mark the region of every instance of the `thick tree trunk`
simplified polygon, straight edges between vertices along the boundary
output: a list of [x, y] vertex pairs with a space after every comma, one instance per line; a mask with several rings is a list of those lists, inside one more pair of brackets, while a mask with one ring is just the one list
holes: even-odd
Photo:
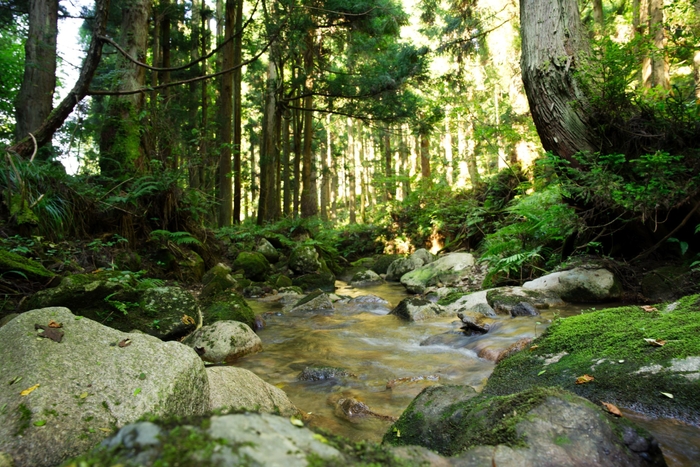
[[592, 134], [592, 127], [588, 113], [588, 102], [576, 80], [575, 73], [584, 62], [589, 48], [581, 23], [576, 0], [521, 0], [520, 7], [522, 48], [521, 65], [524, 85], [534, 123], [544, 148], [574, 163], [572, 156], [581, 151], [595, 151], [599, 148], [596, 139]]
[[16, 112], [16, 132], [17, 140], [24, 138], [30, 133], [35, 133], [49, 115], [53, 107], [53, 97], [56, 81], [56, 51], [58, 4], [58, 0], [29, 0], [29, 25], [28, 36], [25, 43], [25, 63], [23, 79], [17, 99]]
[[[309, 94], [304, 99], [304, 139], [303, 154], [302, 183], [303, 187], [301, 195], [301, 217], [306, 218], [314, 216], [318, 214], [317, 190], [315, 180], [313, 176], [313, 161], [312, 146], [314, 134], [313, 129], [313, 95]], [[306, 35], [304, 57], [304, 67], [306, 76], [305, 93], [311, 93], [313, 85], [314, 49], [314, 31], [309, 31]]]
[[326, 119], [326, 151], [324, 156], [322, 156], [322, 171], [321, 194], [321, 199], [320, 203], [321, 207], [321, 217], [324, 221], [328, 221], [330, 217], [329, 214], [331, 191], [331, 171], [332, 145], [331, 122], [331, 114], [327, 114]]
[[[693, 65], [694, 78], [695, 88], [695, 93], [696, 101], [700, 103], [700, 50], [696, 50], [694, 54]], [[695, 19], [696, 28], [700, 21], [700, 0], [695, 0]]]
[[663, 9], [663, 0], [649, 0], [649, 31], [653, 36], [654, 50], [651, 61], [651, 86], [655, 87], [659, 86], [665, 89], [670, 88], [669, 79], [669, 72], [668, 63], [665, 52], [665, 43], [666, 41], [663, 20], [664, 22]]
[[[232, 124], [233, 102], [233, 72], [222, 75], [219, 108], [219, 119], [220, 131], [218, 145], [220, 153], [219, 162], [219, 227], [232, 226], [232, 182], [231, 178], [232, 166]], [[225, 4], [225, 31], [224, 36], [225, 40], [229, 39], [234, 35], [235, 21], [235, 0], [227, 0]], [[222, 50], [223, 59], [222, 66], [224, 70], [233, 67], [233, 41], [229, 41]]]
[[[88, 51], [82, 65], [79, 78], [74, 87], [34, 133], [36, 144], [40, 147], [50, 142], [54, 134], [72, 112], [74, 108], [86, 95], [93, 77], [101, 58], [102, 52], [102, 42], [99, 37], [105, 35], [109, 4], [109, 0], [96, 0], [92, 36]], [[26, 158], [30, 157], [35, 149], [34, 141], [28, 135], [8, 149]]]
[[[241, 213], [241, 193], [242, 189], [241, 184], [241, 154], [242, 130], [242, 71], [240, 67], [233, 71], [233, 180], [233, 222], [236, 224], [240, 223]], [[242, 22], [243, 0], [237, 0], [235, 12], [235, 31], [237, 36], [234, 40], [233, 45], [233, 66], [240, 66], [242, 59]]]
[[276, 137], [277, 133], [276, 123], [277, 103], [276, 94], [278, 77], [274, 61], [270, 59], [268, 63], [266, 94], [266, 101], [264, 113], [263, 136], [261, 143], [260, 162], [260, 194], [259, 198], [257, 224], [262, 225], [266, 222], [276, 220], [279, 214], [275, 212], [276, 182], [276, 171], [278, 154]]

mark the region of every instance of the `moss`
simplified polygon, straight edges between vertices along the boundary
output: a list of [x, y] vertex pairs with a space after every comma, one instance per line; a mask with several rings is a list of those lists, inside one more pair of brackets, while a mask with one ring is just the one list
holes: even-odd
[[[594, 402], [606, 401], [652, 414], [670, 416], [697, 423], [700, 419], [700, 400], [697, 396], [700, 380], [692, 381], [680, 374], [667, 371], [650, 372], [646, 371], [639, 372], [640, 368], [656, 365], [660, 368], [669, 368], [672, 360], [700, 355], [700, 310], [698, 306], [698, 296], [689, 296], [681, 300], [673, 311], [665, 311], [663, 306], [659, 306], [659, 311], [646, 312], [639, 307], [633, 306], [586, 312], [582, 315], [556, 320], [536, 342], [535, 350], [515, 354], [499, 363], [487, 384], [484, 392], [497, 395], [508, 394], [533, 386], [560, 386]], [[584, 374], [594, 375], [595, 380], [587, 384], [575, 384], [576, 378]], [[545, 358], [566, 353], [559, 361], [545, 365]], [[663, 340], [665, 345], [657, 347], [650, 345], [644, 338]], [[661, 392], [672, 393], [675, 399], [664, 397]]]
[[17, 429], [15, 436], [22, 436], [26, 430], [29, 427], [32, 416], [31, 410], [24, 404], [19, 404], [17, 409], [19, 413], [19, 421]]
[[307, 291], [318, 289], [328, 292], [335, 292], [335, 276], [329, 272], [321, 272], [319, 273], [311, 273], [300, 276], [293, 279], [293, 285], [301, 288], [302, 290]]
[[32, 280], [53, 278], [56, 275], [46, 269], [38, 262], [8, 251], [0, 249], [0, 273], [15, 280], [19, 277], [24, 276]]
[[245, 277], [254, 281], [264, 281], [265, 277], [268, 273], [270, 269], [270, 264], [263, 254], [256, 252], [241, 252], [236, 258], [233, 264], [234, 271], [241, 269], [244, 271]]
[[223, 292], [214, 296], [210, 301], [214, 303], [204, 310], [204, 325], [212, 324], [217, 321], [228, 320], [238, 321], [246, 324], [252, 328], [254, 325], [255, 316], [253, 311], [247, 303], [241, 296], [234, 292]]
[[467, 294], [463, 292], [451, 292], [446, 296], [440, 299], [436, 302], [440, 305], [445, 306], [449, 305], [455, 302]]

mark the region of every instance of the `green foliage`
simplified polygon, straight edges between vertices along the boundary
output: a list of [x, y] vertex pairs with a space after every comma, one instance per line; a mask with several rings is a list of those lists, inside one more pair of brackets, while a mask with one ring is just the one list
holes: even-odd
[[15, 112], [14, 103], [20, 88], [24, 66], [24, 57], [23, 36], [20, 26], [12, 22], [0, 28], [0, 68], [2, 72], [0, 76], [0, 141], [11, 141], [14, 131], [14, 116]]
[[557, 253], [566, 238], [576, 230], [579, 224], [574, 210], [562, 202], [560, 190], [556, 185], [550, 185], [543, 190], [516, 199], [506, 208], [507, 215], [500, 228], [493, 233], [486, 236], [480, 248], [482, 252], [481, 261], [488, 263], [488, 273], [485, 279], [486, 284], [490, 285], [506, 281], [523, 281], [542, 271], [547, 264], [558, 260]]
[[165, 230], [155, 230], [151, 232], [150, 237], [156, 241], [163, 243], [171, 242], [177, 245], [202, 245], [202, 243], [190, 233], [185, 231], [172, 232]]

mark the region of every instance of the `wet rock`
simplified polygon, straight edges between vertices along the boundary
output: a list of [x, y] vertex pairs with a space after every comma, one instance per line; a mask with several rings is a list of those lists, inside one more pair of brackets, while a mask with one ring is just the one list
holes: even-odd
[[296, 302], [291, 311], [296, 312], [325, 311], [330, 311], [334, 310], [334, 306], [328, 294], [318, 290], [313, 292]]
[[330, 271], [322, 271], [317, 273], [310, 273], [295, 277], [292, 280], [293, 285], [298, 287], [305, 291], [310, 291], [318, 289], [328, 292], [335, 292], [335, 277]]
[[399, 258], [391, 263], [387, 270], [386, 277], [386, 281], [398, 282], [403, 275], [421, 266], [422, 262], [418, 262], [411, 258]]
[[396, 421], [396, 417], [380, 414], [375, 412], [366, 404], [351, 396], [342, 397], [333, 402], [334, 408], [334, 412], [337, 417], [345, 419], [352, 422], [357, 422], [368, 417], [376, 418], [376, 419], [388, 421]]
[[258, 298], [263, 297], [273, 292], [273, 290], [271, 286], [265, 283], [254, 283], [244, 288], [242, 292], [243, 296], [247, 298]]
[[[448, 386], [429, 387], [421, 392], [384, 437], [384, 443], [395, 445], [419, 445], [428, 447], [445, 456], [451, 456], [456, 465], [474, 465], [487, 467], [492, 465], [521, 466], [563, 465], [578, 466], [596, 465], [613, 467], [622, 466], [666, 466], [657, 442], [629, 423], [604, 414], [600, 409], [584, 399], [557, 388], [537, 388], [509, 396], [476, 395], [471, 388]], [[635, 451], [626, 447], [633, 445], [645, 447], [644, 451]], [[635, 433], [631, 436], [624, 435], [626, 427]], [[643, 438], [647, 444], [638, 442], [638, 437]], [[623, 438], [633, 441], [627, 444]]]
[[391, 310], [389, 301], [375, 295], [367, 294], [350, 299], [347, 303], [347, 307], [357, 311], [367, 311], [378, 314], [388, 314]]
[[379, 255], [375, 256], [373, 264], [369, 266], [371, 270], [378, 274], [387, 274], [389, 268], [392, 263], [401, 257], [398, 255], [392, 254], [384, 255]]
[[[146, 334], [121, 332], [73, 314], [66, 308], [56, 307], [29, 311], [19, 316], [0, 329], [0, 373], [9, 379], [21, 377], [18, 383], [9, 386], [4, 381], [0, 399], [0, 450], [12, 456], [16, 467], [58, 466], [66, 457], [74, 456], [84, 452], [108, 435], [107, 429], [133, 422], [149, 413], [159, 416], [191, 416], [209, 411], [209, 387], [203, 363], [193, 350], [177, 342], [164, 342]], [[51, 321], [61, 323], [64, 336], [60, 344], [48, 339], [36, 339], [35, 323], [47, 323]], [[26, 396], [21, 396], [20, 391], [39, 385]]]
[[320, 440], [318, 436], [306, 428], [301, 428], [291, 423], [289, 418], [269, 414], [247, 413], [216, 416], [192, 420], [185, 424], [173, 427], [172, 423], [150, 422], [141, 422], [122, 428], [114, 437], [107, 440], [87, 454], [71, 461], [71, 465], [81, 465], [85, 461], [101, 460], [100, 465], [122, 465], [126, 467], [150, 467], [156, 465], [194, 465], [203, 467], [270, 466], [302, 467], [310, 464], [308, 459], [313, 458], [315, 462], [343, 465], [348, 465], [341, 452]]
[[336, 379], [342, 377], [356, 377], [358, 376], [342, 368], [322, 366], [320, 367], [315, 367], [311, 366], [303, 369], [301, 373], [297, 377], [298, 380], [303, 381], [316, 381], [332, 379]]
[[520, 302], [511, 308], [510, 313], [512, 317], [523, 316], [539, 316], [540, 314], [535, 307], [531, 304], [527, 302]]
[[428, 287], [437, 286], [439, 287], [455, 285], [468, 278], [474, 273], [475, 261], [473, 255], [466, 253], [451, 253], [441, 257], [436, 260], [403, 275], [400, 279], [402, 283], [410, 293], [424, 293]]
[[215, 366], [206, 369], [210, 387], [210, 403], [212, 410], [225, 409], [236, 411], [244, 410], [265, 413], [273, 413], [285, 416], [299, 415], [299, 411], [292, 403], [282, 390], [266, 382], [251, 372], [247, 370], [230, 366]]
[[571, 270], [556, 272], [525, 283], [522, 288], [529, 290], [545, 291], [556, 294], [564, 301], [574, 303], [606, 302], [618, 300], [622, 297], [622, 289], [619, 279], [612, 273], [604, 268], [590, 269], [579, 267]]
[[234, 321], [218, 321], [210, 325], [201, 327], [182, 342], [195, 350], [202, 360], [213, 363], [219, 363], [223, 362], [230, 363], [246, 355], [262, 351], [262, 344], [260, 339], [249, 326], [243, 323]]
[[320, 272], [322, 265], [317, 250], [312, 246], [306, 245], [302, 245], [295, 248], [290, 255], [288, 266], [294, 273], [300, 275]]
[[254, 325], [255, 318], [254, 313], [242, 296], [234, 291], [229, 290], [221, 292], [215, 295], [208, 297], [204, 303], [206, 307], [203, 312], [203, 324], [208, 325], [212, 324], [218, 321], [236, 321], [241, 322], [251, 327]]
[[246, 278], [255, 281], [264, 281], [266, 276], [270, 270], [270, 265], [264, 254], [257, 252], [240, 252], [233, 264], [233, 270], [243, 270]]
[[459, 312], [458, 316], [461, 320], [463, 324], [461, 328], [464, 334], [469, 335], [480, 335], [488, 333], [497, 322], [498, 324], [498, 320], [490, 318], [478, 313], [472, 312]]
[[276, 248], [265, 238], [261, 238], [258, 242], [256, 247], [256, 251], [260, 253], [271, 263], [276, 263], [279, 259], [280, 255]]
[[500, 287], [486, 291], [486, 298], [489, 305], [499, 314], [512, 315], [512, 309], [522, 303], [526, 303], [524, 310], [520, 306], [516, 312], [528, 312], [528, 306], [535, 308], [546, 308], [563, 303], [560, 298], [549, 291], [543, 291], [530, 289], [526, 289], [522, 287]]
[[395, 315], [402, 319], [409, 321], [421, 321], [435, 318], [445, 313], [446, 311], [442, 306], [424, 299], [415, 297], [407, 297], [400, 302], [389, 314]]
[[523, 338], [512, 344], [506, 349], [500, 352], [494, 361], [497, 363], [514, 354], [530, 347], [532, 343], [532, 338]]
[[383, 283], [384, 281], [378, 274], [371, 270], [363, 270], [365, 271], [360, 271], [354, 274], [351, 281], [351, 285], [354, 287], [364, 287], [378, 285]]

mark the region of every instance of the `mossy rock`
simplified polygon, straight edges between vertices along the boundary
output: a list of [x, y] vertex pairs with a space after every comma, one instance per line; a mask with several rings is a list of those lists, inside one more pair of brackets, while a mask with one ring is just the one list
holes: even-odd
[[[496, 395], [510, 394], [533, 386], [559, 386], [597, 403], [604, 401], [653, 415], [677, 418], [695, 424], [700, 423], [700, 364], [700, 295], [687, 296], [678, 302], [648, 311], [636, 306], [630, 306], [585, 312], [580, 315], [557, 320], [535, 342], [531, 351], [517, 353], [499, 363], [487, 384], [484, 392]], [[576, 379], [585, 374], [595, 377], [594, 381], [586, 384], [576, 384]], [[672, 399], [664, 394], [673, 394]]]
[[325, 292], [335, 292], [335, 277], [330, 271], [321, 271], [323, 272], [306, 274], [293, 278], [292, 281], [293, 285], [299, 287], [306, 292], [319, 289]]
[[368, 269], [358, 271], [354, 274], [351, 281], [351, 285], [355, 287], [361, 287], [377, 285], [382, 284], [384, 281], [377, 273]]
[[290, 255], [288, 263], [288, 267], [297, 274], [306, 274], [319, 272], [322, 268], [322, 264], [318, 252], [315, 247], [308, 245], [300, 245], [294, 249]]
[[234, 291], [223, 291], [207, 300], [209, 304], [203, 312], [203, 321], [206, 326], [218, 321], [239, 321], [253, 328], [255, 319], [254, 313], [243, 297]]
[[375, 256], [373, 264], [369, 268], [378, 274], [386, 274], [390, 265], [396, 260], [402, 257], [399, 255], [393, 254], [391, 255], [379, 255]]
[[114, 261], [118, 269], [128, 271], [136, 272], [141, 270], [141, 266], [142, 264], [140, 255], [138, 253], [130, 251], [123, 251], [116, 254], [114, 258]]
[[206, 300], [219, 293], [230, 289], [234, 289], [237, 287], [238, 283], [235, 278], [231, 275], [231, 268], [222, 263], [218, 263], [205, 273], [202, 279], [204, 286], [199, 299]]
[[291, 287], [293, 284], [292, 279], [282, 274], [278, 276], [274, 282], [274, 287], [278, 288], [278, 289], [286, 287]]
[[189, 283], [196, 283], [201, 281], [205, 272], [205, 265], [204, 261], [200, 255], [193, 251], [186, 251], [185, 257], [177, 261], [178, 267], [182, 281]]
[[37, 281], [46, 281], [56, 276], [55, 274], [49, 271], [39, 262], [24, 257], [15, 253], [0, 249], [0, 273], [7, 279], [17, 280], [21, 278]]
[[255, 281], [264, 281], [266, 276], [270, 270], [270, 264], [263, 254], [258, 252], [241, 252], [237, 257], [233, 264], [233, 270], [243, 270], [246, 278]]
[[589, 459], [596, 459], [596, 465], [663, 466], [665, 462], [657, 443], [650, 436], [627, 421], [604, 414], [600, 408], [581, 398], [558, 388], [534, 388], [508, 396], [477, 395], [472, 388], [464, 386], [433, 386], [423, 390], [409, 406], [399, 419], [385, 434], [383, 442], [394, 446], [417, 445], [428, 447], [445, 456], [452, 456], [453, 465], [493, 465], [496, 451], [504, 457], [498, 465], [588, 465]]
[[417, 322], [435, 318], [447, 312], [442, 306], [425, 299], [417, 297], [406, 297], [388, 314], [394, 315], [404, 320]]
[[454, 291], [456, 292], [451, 292], [446, 295], [438, 300], [437, 303], [442, 306], [446, 306], [456, 302], [458, 300], [468, 294], [465, 292], [458, 292]]

